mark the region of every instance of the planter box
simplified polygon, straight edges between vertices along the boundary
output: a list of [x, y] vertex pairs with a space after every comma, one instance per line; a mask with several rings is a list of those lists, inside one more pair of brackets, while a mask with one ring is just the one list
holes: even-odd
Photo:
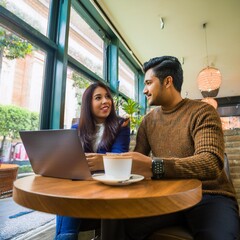
[[17, 176], [18, 169], [18, 165], [12, 164], [1, 164], [0, 167], [0, 198], [5, 195], [8, 194], [8, 195], [10, 194], [11, 196], [13, 186], [13, 182], [16, 180]]

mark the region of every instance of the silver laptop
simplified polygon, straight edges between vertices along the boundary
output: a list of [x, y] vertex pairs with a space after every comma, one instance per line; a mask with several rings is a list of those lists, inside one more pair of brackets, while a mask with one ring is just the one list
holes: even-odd
[[73, 179], [87, 179], [91, 177], [91, 173], [89, 169], [83, 149], [76, 129], [62, 129], [60, 130], [48, 130], [26, 131], [20, 131], [19, 133], [30, 161], [33, 170], [35, 174], [38, 174], [43, 176], [60, 178]]

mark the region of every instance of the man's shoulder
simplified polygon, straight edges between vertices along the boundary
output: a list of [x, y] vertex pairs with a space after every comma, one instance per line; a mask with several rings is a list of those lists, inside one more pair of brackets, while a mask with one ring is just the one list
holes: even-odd
[[161, 115], [161, 111], [162, 111], [160, 106], [156, 107], [155, 107], [148, 112], [144, 117], [142, 120], [141, 124], [142, 128], [144, 126], [146, 127], [147, 126], [149, 127], [153, 125], [157, 122], [158, 122]]
[[191, 107], [196, 109], [200, 109], [204, 108], [205, 109], [214, 110], [214, 107], [208, 103], [201, 101], [202, 100], [187, 99], [188, 108], [189, 107]]
[[200, 100], [191, 100], [189, 99], [188, 103], [185, 109], [187, 110], [185, 111], [189, 116], [189, 118], [194, 118], [192, 119], [201, 118], [206, 118], [209, 116], [211, 116], [211, 119], [214, 115], [217, 118], [219, 118], [219, 115], [217, 111], [213, 106], [208, 103], [204, 102]]
[[159, 106], [152, 108], [145, 116], [145, 118], [151, 118], [157, 115], [161, 112], [161, 106]]

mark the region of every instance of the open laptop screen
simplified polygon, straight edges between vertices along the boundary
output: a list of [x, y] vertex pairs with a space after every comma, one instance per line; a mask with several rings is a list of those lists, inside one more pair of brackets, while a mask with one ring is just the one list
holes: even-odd
[[35, 174], [39, 174], [44, 176], [61, 178], [74, 179], [87, 179], [91, 178], [91, 175], [81, 143], [76, 129], [61, 129], [59, 130], [48, 130], [26, 131], [20, 131], [19, 133], [27, 153], [33, 170]]

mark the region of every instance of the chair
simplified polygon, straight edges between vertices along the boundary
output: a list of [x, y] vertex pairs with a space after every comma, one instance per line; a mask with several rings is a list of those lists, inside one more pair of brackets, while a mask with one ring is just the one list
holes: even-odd
[[[170, 227], [161, 229], [153, 233], [148, 239], [149, 240], [188, 240], [192, 240], [194, 239], [192, 235], [190, 234], [188, 230], [180, 226], [173, 226], [175, 227]], [[230, 171], [228, 158], [226, 152], [224, 155], [224, 169], [227, 175], [228, 179], [232, 182], [230, 174]]]
[[153, 233], [148, 239], [149, 240], [192, 240], [194, 239], [192, 235], [188, 232], [188, 230], [181, 226], [176, 226], [172, 227], [164, 228]]

